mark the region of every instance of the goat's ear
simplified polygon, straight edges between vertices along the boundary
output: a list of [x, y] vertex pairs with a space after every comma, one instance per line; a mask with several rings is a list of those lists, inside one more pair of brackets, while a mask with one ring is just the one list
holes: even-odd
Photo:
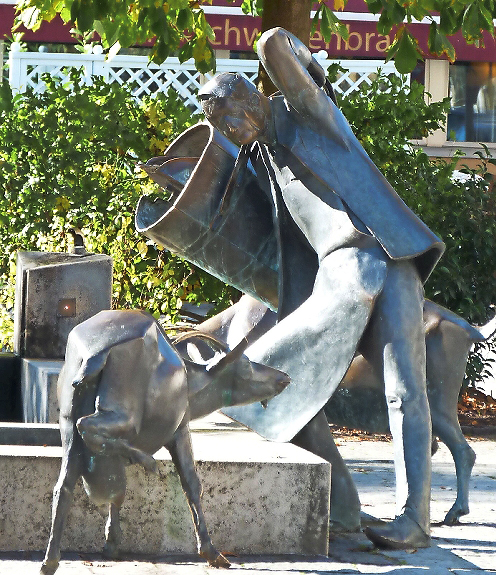
[[249, 344], [248, 340], [244, 337], [236, 346], [222, 357], [216, 362], [212, 362], [207, 369], [210, 373], [214, 373], [220, 370], [227, 365], [236, 361], [240, 358], [248, 346]]
[[234, 348], [227, 353], [224, 359], [229, 363], [238, 359], [239, 359], [246, 349], [248, 347], [249, 343], [247, 338], [243, 338]]

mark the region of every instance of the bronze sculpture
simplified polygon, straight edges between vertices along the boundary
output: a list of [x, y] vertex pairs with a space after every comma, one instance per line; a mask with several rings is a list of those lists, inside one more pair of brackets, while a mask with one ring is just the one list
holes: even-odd
[[[198, 92], [208, 121], [226, 137], [220, 147], [216, 131], [201, 140], [202, 124], [191, 129], [173, 143], [164, 157], [150, 161], [145, 169], [157, 180], [175, 180], [170, 202], [141, 200], [136, 215], [137, 229], [261, 300], [278, 312], [278, 323], [262, 335], [252, 333], [247, 354], [252, 360], [278, 368], [290, 375], [291, 385], [268, 403], [222, 410], [269, 439], [293, 442], [332, 462], [331, 519], [352, 530], [360, 526], [360, 503], [353, 481], [335, 446], [322, 409], [344, 377], [356, 353], [362, 353], [384, 384], [395, 447], [398, 517], [387, 526], [367, 529], [367, 536], [379, 546], [408, 549], [430, 545], [430, 475], [431, 421], [426, 390], [426, 359], [422, 286], [444, 251], [444, 244], [404, 203], [372, 163], [333, 100], [322, 68], [298, 39], [280, 27], [264, 33], [257, 44], [260, 60], [280, 93], [267, 98], [238, 74], [219, 74]], [[180, 156], [192, 161], [188, 175], [172, 165]], [[240, 202], [252, 203], [249, 219], [243, 227], [243, 212], [235, 214]], [[261, 234], [252, 225], [254, 213], [265, 223]], [[169, 235], [174, 218], [183, 223], [180, 229]], [[239, 147], [239, 152], [227, 151], [226, 138]], [[267, 199], [271, 205], [272, 224], [267, 223]], [[207, 174], [204, 191], [197, 175]], [[204, 208], [193, 210], [200, 198]], [[201, 222], [199, 228], [188, 224]]]
[[125, 465], [136, 462], [149, 471], [155, 471], [154, 453], [165, 444], [171, 454], [192, 512], [199, 553], [214, 567], [229, 567], [229, 561], [215, 549], [208, 533], [200, 502], [201, 486], [194, 467], [188, 422], [225, 406], [265, 400], [280, 392], [288, 383], [288, 377], [279, 371], [253, 363], [242, 354], [246, 342], [229, 352], [222, 342], [210, 335], [196, 332], [179, 338], [184, 346], [185, 338], [207, 340], [218, 352], [204, 364], [182, 359], [158, 324], [149, 313], [138, 311], [102, 311], [74, 328], [69, 335], [64, 366], [59, 378], [60, 424], [63, 452], [60, 475], [54, 490], [51, 533], [41, 572], [45, 575], [55, 573], [60, 557], [60, 543], [64, 522], [70, 507], [74, 486], [81, 475], [87, 493], [96, 503], [109, 505], [104, 554], [111, 559], [117, 557], [120, 538], [119, 510], [124, 500], [126, 482]]
[[[259, 186], [253, 168], [235, 170], [238, 148], [208, 123], [202, 122], [188, 129], [169, 146], [165, 156], [151, 159], [142, 168], [167, 192], [156, 197], [142, 196], [137, 206], [135, 222], [137, 230], [177, 254], [266, 303], [274, 310], [277, 306], [278, 273], [277, 268], [277, 245], [272, 218], [271, 201]], [[230, 201], [221, 203], [225, 189], [230, 190]], [[251, 230], [250, 234], [238, 233], [245, 225]], [[219, 208], [223, 210], [219, 219]]]
[[[280, 28], [265, 32], [256, 45], [261, 62], [281, 94], [267, 99], [237, 74], [221, 74], [209, 82], [199, 93], [207, 119], [244, 151], [251, 161], [260, 183], [272, 197], [280, 252], [279, 322], [247, 350], [250, 358], [281, 369], [289, 374], [293, 383], [264, 410], [257, 405], [227, 411], [230, 415], [269, 438], [290, 440], [328, 459], [334, 449], [321, 408], [343, 378], [358, 347], [383, 377], [395, 447], [398, 517], [386, 527], [369, 528], [366, 535], [378, 545], [397, 548], [416, 548], [430, 545], [430, 460], [431, 430], [425, 378], [425, 344], [422, 321], [423, 285], [444, 249], [444, 245], [405, 205], [370, 160], [335, 104], [323, 89], [325, 74], [306, 47], [294, 36]], [[355, 513], [360, 505], [352, 495], [347, 502]]]
[[[423, 312], [426, 344], [426, 362], [427, 388], [433, 432], [448, 447], [455, 462], [457, 482], [457, 498], [444, 517], [444, 524], [449, 525], [457, 524], [460, 517], [469, 513], [469, 482], [476, 455], [463, 435], [458, 419], [457, 405], [469, 351], [474, 342], [484, 340], [484, 335], [458, 315], [426, 299]], [[325, 408], [329, 422], [351, 428], [380, 433], [387, 433], [389, 426], [384, 398], [384, 383], [361, 354], [357, 354], [340, 385]], [[233, 347], [246, 337], [250, 343], [273, 327], [277, 321], [277, 316], [259, 301], [245, 294], [241, 300], [226, 310], [200, 324], [198, 328], [204, 333], [210, 333]], [[331, 465], [339, 470], [344, 464], [338, 452]], [[209, 356], [209, 351], [203, 347], [205, 358]]]

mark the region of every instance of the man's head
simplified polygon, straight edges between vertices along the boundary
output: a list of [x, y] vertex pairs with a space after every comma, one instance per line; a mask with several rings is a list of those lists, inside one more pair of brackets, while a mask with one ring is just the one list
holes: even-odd
[[210, 123], [237, 145], [247, 144], [259, 139], [264, 139], [269, 129], [271, 114], [269, 100], [241, 75], [233, 73], [221, 73], [202, 87], [198, 95], [205, 114]]

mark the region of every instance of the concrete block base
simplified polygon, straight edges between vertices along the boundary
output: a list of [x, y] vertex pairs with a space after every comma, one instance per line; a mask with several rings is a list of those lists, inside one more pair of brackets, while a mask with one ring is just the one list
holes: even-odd
[[6, 445], [45, 446], [56, 446], [60, 447], [61, 443], [60, 431], [58, 424], [17, 423], [11, 422], [0, 422], [0, 445]]
[[[244, 430], [215, 431], [201, 430], [193, 432], [193, 445], [199, 475], [203, 485], [203, 505], [212, 540], [219, 550], [243, 554], [269, 553], [276, 554], [327, 554], [330, 487], [330, 464], [290, 444], [278, 444], [267, 442], [255, 434]], [[2, 445], [0, 451], [0, 550], [43, 550], [46, 546], [50, 529], [52, 490], [60, 470], [61, 448], [48, 446]], [[157, 454], [158, 474], [148, 474], [139, 466], [128, 467], [128, 490], [121, 514], [123, 536], [122, 551], [148, 554], [195, 553], [195, 540], [190, 513], [175, 469], [166, 450], [162, 449]], [[62, 549], [89, 552], [100, 551], [104, 544], [105, 510], [100, 510], [89, 501], [79, 482], [62, 542]]]

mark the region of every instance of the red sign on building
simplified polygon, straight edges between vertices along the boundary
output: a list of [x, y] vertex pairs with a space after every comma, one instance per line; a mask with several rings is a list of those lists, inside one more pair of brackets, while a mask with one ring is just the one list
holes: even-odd
[[[376, 19], [369, 13], [363, 0], [349, 0], [344, 12], [338, 14], [349, 29], [349, 37], [347, 41], [342, 40], [339, 36], [333, 35], [329, 43], [325, 43], [319, 31], [315, 32], [310, 40], [310, 47], [312, 51], [326, 50], [330, 57], [343, 58], [359, 58], [384, 59], [386, 51], [394, 38], [394, 30], [388, 35], [378, 34], [376, 26]], [[212, 6], [205, 5], [206, 16], [215, 33], [214, 48], [235, 51], [252, 51], [253, 43], [260, 31], [261, 25], [260, 19], [242, 14], [240, 7], [241, 0], [232, 3], [224, 0], [214, 0]], [[484, 37], [485, 47], [481, 48], [467, 44], [460, 33], [451, 38], [459, 61], [496, 61], [496, 42], [487, 32]], [[26, 31], [24, 40], [30, 42], [55, 43], [76, 43], [69, 33], [71, 26], [63, 24], [59, 18], [55, 18], [52, 22], [43, 24], [37, 32]], [[15, 0], [0, 0], [0, 38], [10, 34], [15, 12], [13, 3], [1, 3]], [[429, 56], [427, 49], [428, 23], [416, 23], [409, 26], [412, 32], [418, 40], [425, 55]], [[330, 7], [334, 4], [328, 0]]]

